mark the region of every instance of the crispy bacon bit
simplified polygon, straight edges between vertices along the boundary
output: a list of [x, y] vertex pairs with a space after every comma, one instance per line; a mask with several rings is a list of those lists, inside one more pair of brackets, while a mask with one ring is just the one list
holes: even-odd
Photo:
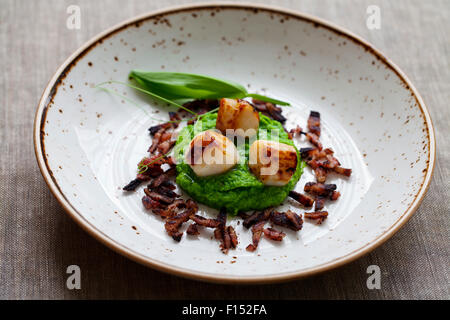
[[217, 219], [206, 219], [199, 216], [194, 216], [190, 218], [200, 225], [203, 225], [209, 227], [215, 227], [214, 234], [215, 238], [221, 242], [220, 247], [224, 254], [228, 253], [228, 249], [235, 249], [238, 243], [237, 236], [233, 227], [231, 226], [226, 226], [226, 221], [227, 213], [225, 208], [222, 208], [219, 213]]
[[289, 228], [295, 231], [298, 231], [302, 229], [303, 220], [302, 220], [301, 216], [300, 216], [293, 212], [289, 210], [285, 212], [281, 212], [273, 211], [270, 217], [270, 221], [275, 224], [281, 226]]
[[333, 170], [337, 173], [345, 176], [350, 177], [352, 173], [352, 169], [348, 169], [340, 167], [335, 167]]
[[325, 198], [320, 196], [317, 196], [315, 200], [315, 211], [319, 211], [323, 209], [325, 204]]
[[142, 198], [142, 202], [144, 206], [147, 210], [154, 210], [158, 211], [160, 209], [164, 207], [164, 205], [148, 196], [145, 196]]
[[327, 184], [311, 182], [309, 182], [305, 184], [304, 191], [315, 195], [323, 196], [327, 197], [328, 196], [334, 191], [336, 190], [336, 185], [334, 184]]
[[153, 136], [152, 144], [148, 150], [149, 153], [153, 154], [156, 150], [161, 154], [166, 154], [173, 146], [176, 142], [171, 140], [173, 133], [167, 131], [170, 129], [174, 129], [178, 127], [179, 121], [181, 121], [180, 115], [174, 112], [169, 112], [170, 122], [151, 127], [149, 130], [151, 135]]
[[156, 178], [152, 180], [148, 186], [148, 188], [153, 189], [158, 187], [164, 183], [164, 182], [168, 181], [168, 175], [166, 174], [162, 174]]
[[335, 201], [339, 198], [341, 194], [340, 193], [339, 191], [333, 191], [330, 196], [330, 200]]
[[256, 250], [263, 232], [263, 228], [266, 222], [267, 221], [260, 221], [252, 226], [252, 244], [249, 244], [246, 248], [246, 250], [252, 252]]
[[162, 129], [168, 129], [171, 125], [172, 124], [168, 122], [166, 123], [160, 124], [153, 126], [148, 129], [150, 133], [151, 136], [153, 136], [159, 131]]
[[[219, 107], [219, 100], [215, 99], [208, 99], [204, 100], [195, 100], [186, 103], [182, 106], [188, 109], [197, 113], [200, 113], [197, 111], [204, 111], [206, 112], [214, 109]], [[185, 113], [186, 111], [180, 108], [179, 113]]]
[[317, 167], [314, 171], [316, 178], [317, 182], [321, 183], [325, 183], [327, 176], [327, 170], [325, 168], [321, 167]]
[[163, 173], [163, 169], [159, 166], [158, 167], [154, 167], [152, 166], [143, 173], [137, 174], [137, 178], [142, 180], [145, 181], [146, 181], [152, 178], [152, 177], [156, 177]]
[[125, 186], [123, 188], [124, 191], [134, 191], [143, 181], [139, 179], [136, 178], [130, 182]]
[[165, 218], [169, 218], [173, 217], [178, 214], [178, 213], [181, 209], [185, 209], [187, 206], [185, 201], [181, 199], [178, 199], [168, 206], [164, 210], [160, 210], [158, 213], [161, 217]]
[[269, 239], [276, 241], [282, 241], [286, 234], [281, 231], [271, 228], [264, 228], [263, 231], [264, 235]]
[[273, 210], [272, 208], [268, 208], [262, 212], [256, 212], [254, 213], [250, 216], [245, 219], [243, 223], [243, 226], [248, 229], [249, 228], [253, 225], [260, 222], [261, 221], [267, 221], [270, 217], [271, 213]]
[[158, 156], [154, 155], [155, 156], [147, 157], [144, 158], [140, 161], [138, 169], [142, 172], [137, 174], [137, 179], [139, 179], [143, 181], [147, 181], [151, 179], [153, 177], [157, 177], [165, 172], [163, 170], [161, 167], [162, 164], [167, 163], [170, 161], [172, 161], [167, 158], [162, 158], [157, 160]]
[[214, 232], [215, 238], [221, 242], [220, 247], [223, 253], [226, 254], [231, 247], [232, 247], [231, 240], [231, 236], [228, 231], [228, 229], [226, 226], [226, 221], [227, 213], [225, 208], [222, 208], [220, 211], [218, 216], [216, 220], [219, 224], [216, 228]]
[[195, 215], [190, 217], [191, 221], [192, 220], [197, 224], [206, 227], [211, 228], [215, 228], [219, 227], [222, 223], [222, 222], [216, 219], [208, 219], [198, 215]]
[[254, 99], [252, 100], [253, 106], [257, 111], [258, 111], [273, 119], [282, 123], [286, 122], [286, 118], [282, 115], [282, 108], [279, 107], [273, 104], [273, 103], [261, 101], [261, 100]]
[[314, 201], [315, 200], [311, 197], [294, 191], [290, 191], [288, 196], [295, 200], [301, 204], [306, 207], [310, 207], [313, 205]]
[[144, 189], [145, 194], [151, 198], [153, 200], [160, 202], [160, 203], [171, 204], [174, 200], [173, 198], [160, 194], [153, 191], [147, 190], [149, 189]]
[[148, 150], [149, 153], [152, 154], [155, 152], [160, 142], [160, 140], [162, 136], [166, 129], [167, 128], [160, 128], [154, 135], [153, 137], [152, 144]]
[[161, 143], [166, 141], [170, 139], [171, 139], [173, 133], [172, 132], [168, 132], [166, 131], [161, 135], [160, 140]]
[[179, 198], [177, 197], [181, 196], [173, 191], [172, 190], [172, 189], [162, 185], [155, 189], [154, 189], [156, 192], [162, 195], [166, 196], [170, 198]]
[[192, 199], [188, 199], [186, 202], [186, 206], [193, 211], [194, 211], [194, 215], [198, 210], [198, 204], [194, 201]]
[[174, 112], [169, 112], [169, 118], [171, 122], [170, 123], [173, 128], [177, 128], [181, 119], [180, 115], [178, 113]]
[[301, 127], [297, 125], [296, 128], [290, 130], [289, 133], [293, 136], [291, 137], [296, 137], [301, 135], [302, 133], [303, 135], [303, 131]]
[[232, 226], [228, 226], [227, 229], [227, 231], [229, 235], [231, 242], [231, 246], [232, 248], [236, 248], [238, 244], [238, 239], [235, 231], [233, 227]]
[[317, 160], [312, 160], [315, 161], [316, 161], [317, 165], [323, 168], [332, 170], [340, 165], [339, 161], [333, 156], [331, 155], [326, 155], [326, 156]]
[[312, 133], [320, 137], [321, 132], [320, 125], [320, 113], [315, 111], [311, 111], [307, 122], [308, 130]]
[[160, 154], [164, 154], [168, 153], [171, 148], [175, 145], [176, 141], [174, 140], [168, 140], [163, 142], [162, 142], [157, 145], [157, 149]]
[[314, 212], [308, 212], [304, 213], [305, 218], [318, 221], [317, 222], [317, 224], [322, 224], [323, 221], [327, 218], [328, 214], [328, 212], [326, 211], [316, 211]]
[[198, 229], [198, 227], [199, 225], [195, 223], [192, 224], [191, 223], [186, 231], [187, 234], [192, 235], [199, 235], [200, 233]]
[[225, 226], [227, 217], [227, 213], [225, 208], [221, 208], [217, 217], [217, 219], [221, 224], [221, 225]]
[[306, 137], [309, 142], [314, 145], [320, 150], [322, 150], [323, 147], [321, 142], [320, 142], [319, 138], [316, 134], [312, 133], [306, 133]]
[[282, 109], [269, 102], [267, 102], [266, 105], [267, 110], [273, 119], [280, 122], [281, 124], [285, 123], [287, 119], [282, 115]]
[[183, 233], [179, 231], [179, 227], [185, 222], [189, 220], [190, 216], [194, 215], [197, 212], [193, 208], [189, 206], [185, 209], [180, 213], [179, 213], [175, 216], [168, 219], [165, 224], [165, 228], [167, 232], [174, 240], [179, 242], [181, 239]]

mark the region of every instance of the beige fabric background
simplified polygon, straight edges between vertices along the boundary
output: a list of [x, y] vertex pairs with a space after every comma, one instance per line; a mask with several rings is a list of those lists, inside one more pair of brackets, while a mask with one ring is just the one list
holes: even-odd
[[[76, 49], [86, 41], [103, 30], [135, 15], [166, 6], [188, 2], [180, 1], [58, 0], [0, 0], [0, 253], [0, 299], [16, 299], [147, 298], [152, 299], [175, 298], [206, 298], [227, 299], [231, 298], [278, 299], [326, 298], [331, 299], [415, 299], [450, 299], [450, 145], [449, 141], [450, 109], [450, 0], [416, 1], [345, 0], [259, 1], [299, 10], [327, 19], [360, 35], [380, 49], [402, 68], [419, 90], [428, 106], [436, 128], [437, 144], [437, 163], [431, 187], [420, 208], [413, 217], [393, 238], [370, 254], [357, 261], [336, 270], [307, 279], [283, 284], [259, 286], [235, 286], [207, 284], [183, 279], [153, 271], [128, 260], [100, 244], [84, 232], [68, 217], [48, 190], [36, 164], [32, 142], [32, 127], [35, 110], [42, 91], [58, 66]], [[80, 265], [82, 272], [82, 290], [69, 291], [65, 287], [66, 267], [71, 264]], [[66, 9], [71, 3], [81, 6], [82, 22], [81, 30], [73, 31], [66, 28]], [[378, 264], [382, 271], [382, 289], [369, 291], [366, 286], [366, 268], [372, 264]], [[366, 9], [372, 3], [381, 8], [382, 29], [372, 31], [365, 28]]]

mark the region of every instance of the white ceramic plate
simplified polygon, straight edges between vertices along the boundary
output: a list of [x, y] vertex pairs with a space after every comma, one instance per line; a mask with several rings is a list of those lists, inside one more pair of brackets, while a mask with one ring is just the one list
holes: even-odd
[[[404, 74], [391, 62], [369, 44], [349, 32], [316, 18], [279, 8], [230, 4], [212, 4], [179, 7], [148, 14], [128, 21], [99, 35], [74, 53], [59, 69], [43, 93], [36, 115], [34, 139], [37, 159], [44, 177], [53, 193], [72, 218], [93, 236], [120, 253], [147, 266], [182, 276], [210, 281], [242, 283], [282, 281], [309, 275], [341, 265], [365, 254], [388, 239], [409, 219], [420, 203], [430, 182], [434, 164], [435, 142], [431, 119], [421, 98]], [[327, 205], [330, 216], [320, 227], [306, 221], [300, 233], [288, 232], [282, 244], [263, 239], [256, 253], [249, 253], [245, 249], [251, 238], [251, 232], [236, 224], [236, 219], [228, 219], [236, 228], [240, 242], [238, 248], [225, 255], [221, 253], [211, 233], [206, 230], [197, 240], [184, 236], [181, 243], [176, 243], [165, 233], [162, 221], [144, 209], [141, 203], [142, 189], [128, 195], [120, 190], [135, 175], [137, 162], [144, 156], [151, 141], [147, 129], [156, 122], [147, 115], [167, 120], [166, 110], [125, 86], [110, 86], [119, 93], [139, 103], [140, 108], [112, 94], [93, 88], [95, 84], [108, 80], [126, 81], [128, 73], [132, 68], [206, 74], [236, 81], [255, 91], [292, 102], [293, 108], [285, 108], [288, 119], [287, 127], [304, 126], [310, 110], [317, 110], [322, 114], [323, 144], [333, 148], [344, 167], [352, 167], [353, 175], [348, 180], [333, 176], [328, 182], [336, 183], [343, 196], [338, 201]], [[314, 179], [307, 168], [296, 188], [300, 191], [306, 182]], [[304, 212], [292, 202], [286, 200], [283, 208]], [[201, 215], [215, 215], [217, 211], [201, 206]], [[304, 140], [298, 140], [297, 146], [308, 146]]]

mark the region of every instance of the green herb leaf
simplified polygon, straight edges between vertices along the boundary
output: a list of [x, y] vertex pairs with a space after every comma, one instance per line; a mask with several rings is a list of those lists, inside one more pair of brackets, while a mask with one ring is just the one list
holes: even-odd
[[287, 102], [286, 102], [268, 97], [263, 95], [255, 94], [248, 94], [247, 97], [251, 97], [256, 99], [259, 100], [272, 103], [275, 104], [285, 106], [289, 106], [291, 105]]
[[244, 86], [233, 82], [202, 75], [183, 73], [161, 72], [148, 72], [137, 70], [132, 70], [129, 76], [137, 82], [140, 86], [154, 95], [165, 99], [174, 101], [178, 100], [195, 99], [209, 99], [230, 98], [241, 99], [247, 97], [254, 97], [260, 100], [286, 106], [291, 104], [286, 102], [274, 99], [261, 95], [248, 93]]

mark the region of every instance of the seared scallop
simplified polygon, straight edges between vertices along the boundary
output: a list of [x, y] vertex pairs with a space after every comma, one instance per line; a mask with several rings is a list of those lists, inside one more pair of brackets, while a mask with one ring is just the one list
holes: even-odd
[[207, 176], [220, 174], [225, 172], [232, 168], [239, 160], [238, 152], [232, 141], [220, 133], [214, 130], [207, 130], [196, 135], [190, 143], [184, 159], [190, 166], [197, 176]]
[[250, 146], [249, 157], [249, 169], [264, 185], [273, 186], [282, 186], [288, 183], [296, 170], [297, 164], [297, 153], [294, 147], [289, 145], [273, 141], [257, 140]]
[[259, 127], [259, 114], [247, 101], [239, 99], [233, 99], [221, 98], [216, 124], [216, 128], [226, 135], [228, 129], [234, 130], [234, 134], [236, 135], [248, 137], [255, 135]]

